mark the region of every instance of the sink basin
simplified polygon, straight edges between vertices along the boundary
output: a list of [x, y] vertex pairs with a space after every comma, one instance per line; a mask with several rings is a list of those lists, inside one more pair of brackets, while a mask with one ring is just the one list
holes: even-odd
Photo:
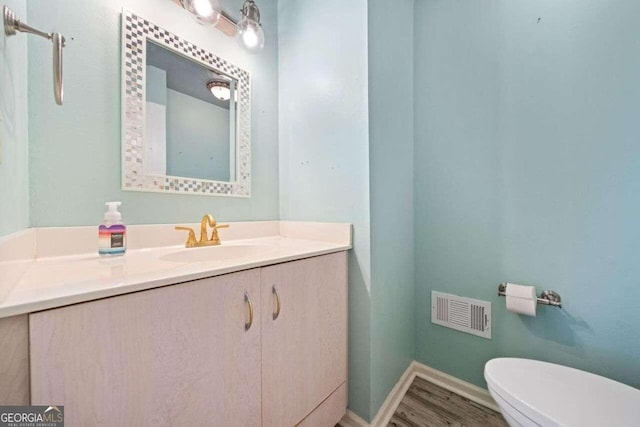
[[197, 248], [190, 248], [167, 254], [159, 258], [164, 261], [184, 263], [195, 262], [201, 262], [222, 261], [261, 255], [268, 252], [273, 249], [266, 245], [246, 244], [239, 244], [214, 246]]

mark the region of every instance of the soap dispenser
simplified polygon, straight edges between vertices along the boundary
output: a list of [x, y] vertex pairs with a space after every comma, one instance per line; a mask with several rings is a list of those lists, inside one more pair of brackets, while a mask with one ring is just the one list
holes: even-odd
[[121, 214], [118, 209], [122, 202], [105, 202], [107, 209], [104, 215], [104, 223], [99, 226], [98, 247], [99, 256], [112, 256], [123, 255], [126, 250], [126, 227], [123, 223]]

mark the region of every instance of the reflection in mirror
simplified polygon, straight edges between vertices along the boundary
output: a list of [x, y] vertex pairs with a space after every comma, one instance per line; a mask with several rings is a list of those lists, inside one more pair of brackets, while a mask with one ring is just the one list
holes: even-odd
[[124, 190], [249, 197], [251, 192], [251, 101], [251, 83], [249, 73], [241, 68], [128, 11], [124, 11], [122, 27], [122, 115], [123, 119], [122, 150], [122, 186]]
[[146, 96], [144, 169], [147, 174], [166, 175], [221, 181], [235, 181], [235, 157], [237, 108], [236, 79], [202, 65], [153, 42], [146, 41]]

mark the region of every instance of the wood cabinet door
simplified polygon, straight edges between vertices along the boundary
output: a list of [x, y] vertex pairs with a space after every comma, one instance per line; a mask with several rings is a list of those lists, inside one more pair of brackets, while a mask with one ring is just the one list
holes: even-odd
[[[344, 382], [347, 376], [347, 256], [346, 251], [263, 268], [261, 273], [262, 293], [262, 415], [263, 427], [291, 427], [297, 424]], [[273, 290], [274, 286], [280, 301], [280, 311], [276, 319], [273, 313], [277, 313], [277, 298]]]
[[[165, 287], [36, 313], [30, 316], [31, 374], [31, 398], [34, 405], [64, 405], [66, 426], [236, 426], [240, 427], [259, 426], [261, 422], [260, 369], [260, 270], [247, 271]], [[254, 322], [248, 330], [244, 328], [249, 316], [245, 293], [253, 300]]]
[[28, 314], [4, 318], [0, 318], [0, 405], [29, 405], [29, 398], [30, 394], [29, 385], [29, 349]]

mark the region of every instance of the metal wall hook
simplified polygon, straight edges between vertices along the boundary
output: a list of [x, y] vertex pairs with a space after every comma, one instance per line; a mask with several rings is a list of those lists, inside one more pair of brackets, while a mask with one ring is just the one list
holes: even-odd
[[5, 35], [8, 37], [16, 35], [18, 31], [37, 35], [52, 41], [53, 47], [53, 66], [54, 94], [55, 100], [58, 105], [63, 105], [63, 57], [62, 52], [65, 45], [65, 38], [59, 33], [54, 32], [48, 33], [38, 30], [19, 20], [11, 9], [6, 4], [3, 8], [4, 28]]

